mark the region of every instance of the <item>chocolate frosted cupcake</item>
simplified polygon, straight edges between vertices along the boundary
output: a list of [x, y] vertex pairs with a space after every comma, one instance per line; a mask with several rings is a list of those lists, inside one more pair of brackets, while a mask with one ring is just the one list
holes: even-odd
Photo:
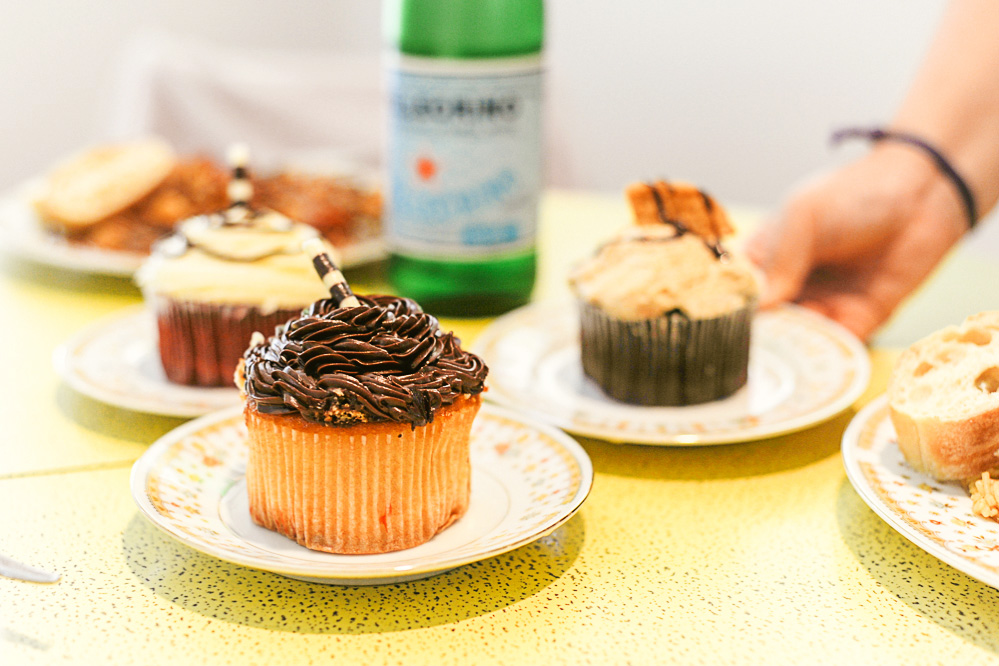
[[156, 243], [151, 254], [135, 276], [146, 302], [156, 316], [159, 356], [167, 378], [174, 383], [199, 386], [231, 386], [234, 370], [254, 331], [269, 333], [326, 293], [315, 274], [310, 256], [303, 249], [303, 243], [318, 236], [318, 231], [307, 225], [296, 223], [277, 212], [252, 208], [247, 203], [252, 193], [244, 166], [237, 165], [229, 187], [232, 206], [218, 213], [194, 217], [182, 223], [173, 234]]
[[478, 357], [462, 350], [454, 334], [441, 332], [437, 321], [411, 300], [387, 296], [358, 297], [357, 306], [337, 307], [338, 300], [321, 300], [265, 341], [260, 337], [246, 353], [236, 378], [243, 395], [250, 450], [246, 473], [252, 519], [312, 549], [344, 554], [377, 553], [410, 548], [426, 541], [461, 517], [468, 507], [470, 486], [469, 440], [473, 420], [479, 408], [487, 369]]
[[639, 224], [621, 233], [575, 270], [570, 280], [580, 306], [582, 363], [585, 374], [594, 380], [609, 396], [627, 403], [651, 406], [674, 406], [701, 403], [728, 396], [746, 384], [752, 315], [755, 309], [758, 287], [750, 266], [721, 247], [721, 237], [731, 231], [725, 213], [709, 196], [690, 186], [661, 183], [633, 185], [627, 192]]

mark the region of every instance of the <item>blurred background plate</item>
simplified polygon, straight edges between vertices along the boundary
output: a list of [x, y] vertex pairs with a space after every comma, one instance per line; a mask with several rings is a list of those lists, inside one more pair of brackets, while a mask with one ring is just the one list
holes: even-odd
[[[41, 186], [40, 181], [33, 180], [0, 197], [0, 250], [14, 257], [25, 259], [47, 266], [86, 273], [126, 277], [131, 277], [145, 259], [147, 255], [132, 252], [104, 249], [70, 242], [57, 234], [45, 229], [34, 209], [32, 202]], [[374, 237], [356, 242], [337, 246], [342, 266], [348, 268], [380, 260], [387, 255], [382, 237]]]
[[0, 198], [0, 245], [6, 253], [19, 258], [26, 259], [48, 266], [82, 272], [126, 277], [131, 276], [144, 260], [144, 255], [128, 252], [118, 252], [72, 244], [65, 239], [44, 229], [31, 203], [40, 188], [39, 181], [32, 181]]
[[199, 416], [239, 403], [239, 393], [235, 386], [208, 388], [176, 384], [167, 380], [157, 355], [154, 316], [141, 308], [130, 308], [123, 312], [98, 321], [74, 336], [55, 350], [53, 360], [57, 373], [73, 389], [89, 397], [111, 405], [145, 413], [179, 417]]

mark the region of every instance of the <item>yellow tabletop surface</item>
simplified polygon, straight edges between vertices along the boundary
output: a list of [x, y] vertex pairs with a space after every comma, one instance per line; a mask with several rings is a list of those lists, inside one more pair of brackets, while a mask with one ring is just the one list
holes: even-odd
[[[499, 556], [420, 581], [372, 587], [345, 587], [308, 583], [230, 564], [188, 548], [153, 526], [138, 510], [129, 490], [129, 469], [154, 440], [185, 421], [128, 411], [84, 397], [61, 382], [52, 365], [53, 351], [70, 335], [105, 316], [142, 302], [130, 280], [72, 273], [7, 256], [0, 261], [0, 367], [3, 373], [0, 425], [0, 554], [63, 574], [58, 584], [38, 585], [0, 577], [0, 664], [377, 664], [942, 663], [995, 663], [999, 657], [999, 592], [949, 566], [909, 542], [869, 509], [847, 481], [840, 453], [841, 435], [857, 409], [883, 391], [897, 348], [973, 312], [999, 307], [994, 291], [999, 265], [958, 249], [875, 340], [870, 352], [874, 371], [869, 388], [853, 408], [822, 424], [793, 434], [742, 444], [679, 448], [614, 444], [577, 437], [594, 463], [594, 488], [578, 514], [548, 537]], [[538, 299], [566, 298], [565, 276], [570, 266], [628, 220], [623, 199], [595, 194], [551, 192], [542, 205]], [[385, 288], [381, 265], [346, 272], [360, 292]], [[489, 320], [444, 320], [469, 345]], [[736, 210], [735, 220], [751, 226], [754, 215]]]

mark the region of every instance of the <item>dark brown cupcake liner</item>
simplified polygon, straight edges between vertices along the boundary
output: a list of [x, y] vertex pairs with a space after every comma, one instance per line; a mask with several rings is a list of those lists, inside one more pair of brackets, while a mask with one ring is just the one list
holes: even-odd
[[755, 304], [727, 315], [709, 319], [692, 319], [680, 311], [674, 311], [657, 318], [635, 321], [620, 320], [587, 303], [581, 303], [581, 354], [584, 373], [598, 384], [607, 395], [623, 402], [646, 406], [676, 406], [702, 403], [730, 396], [747, 382], [751, 326]]
[[237, 363], [248, 346], [252, 334], [257, 331], [267, 336], [273, 335], [275, 327], [299, 315], [302, 308], [282, 309], [265, 313], [254, 306], [224, 305], [181, 301], [161, 296], [146, 297], [156, 315], [159, 355], [163, 369], [169, 381], [179, 384], [204, 387], [233, 386], [233, 377]]

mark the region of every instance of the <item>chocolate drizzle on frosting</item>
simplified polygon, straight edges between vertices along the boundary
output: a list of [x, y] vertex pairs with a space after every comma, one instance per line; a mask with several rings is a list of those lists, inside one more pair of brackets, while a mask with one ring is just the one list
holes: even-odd
[[[678, 237], [690, 232], [687, 226], [683, 224], [680, 220], [672, 219], [666, 214], [664, 203], [661, 195], [656, 186], [651, 183], [646, 183], [654, 199], [660, 221], [672, 227], [676, 230]], [[728, 253], [721, 244], [719, 239], [702, 238], [705, 244], [718, 260], [723, 260], [728, 257]], [[701, 190], [697, 190], [703, 200], [705, 208], [710, 212], [713, 208], [713, 203], [710, 197]], [[667, 181], [666, 186], [671, 187]]]
[[653, 183], [647, 184], [655, 202], [660, 221], [675, 228], [678, 237], [688, 233], [688, 228], [681, 221], [669, 218], [666, 213], [664, 203], [661, 195]]
[[482, 391], [488, 369], [476, 355], [463, 351], [453, 334], [441, 331], [437, 319], [423, 312], [413, 300], [388, 296], [359, 296], [360, 307], [337, 308], [331, 299], [316, 301], [302, 316], [279, 328], [272, 338], [248, 350], [244, 356], [243, 379], [248, 402], [260, 412], [270, 414], [298, 414], [311, 422], [346, 426], [357, 422], [404, 422], [418, 427], [431, 422], [437, 409], [454, 402], [460, 395], [476, 395]]

